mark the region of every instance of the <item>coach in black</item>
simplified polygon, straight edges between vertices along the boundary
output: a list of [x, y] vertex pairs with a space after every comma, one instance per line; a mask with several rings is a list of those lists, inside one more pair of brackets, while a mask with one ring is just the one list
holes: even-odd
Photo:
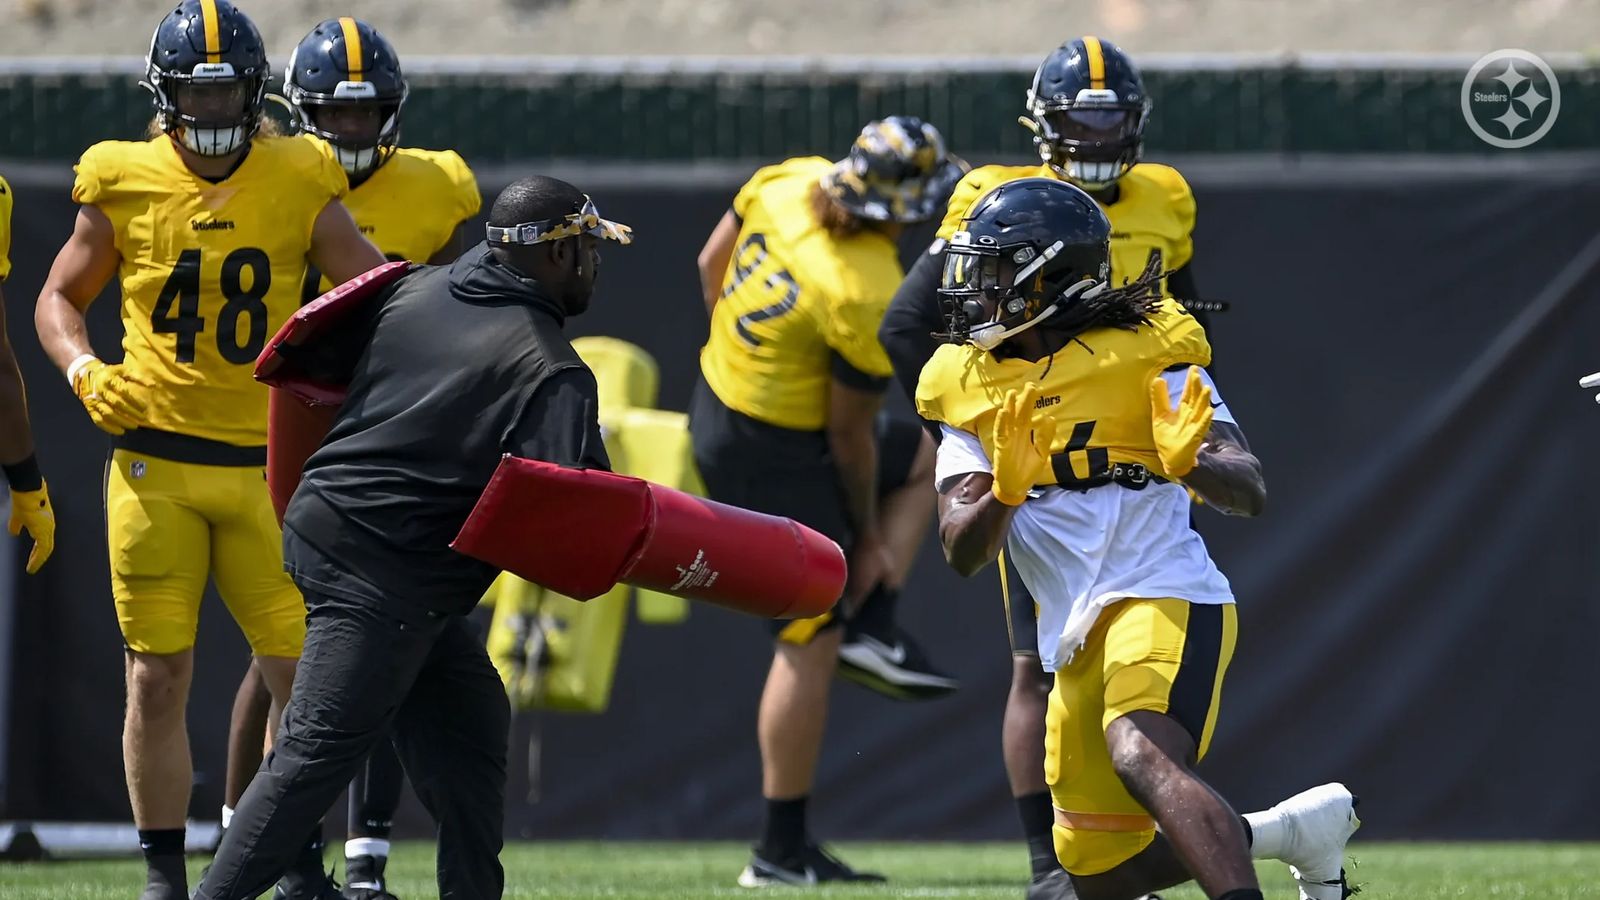
[[502, 686], [481, 644], [463, 619], [494, 579], [496, 570], [448, 548], [504, 454], [592, 468], [610, 468], [598, 428], [596, 382], [562, 332], [564, 320], [588, 307], [599, 263], [599, 239], [631, 240], [627, 228], [601, 219], [588, 197], [565, 181], [535, 176], [510, 185], [492, 205], [487, 241], [447, 267], [418, 267], [375, 303], [368, 338], [355, 363], [348, 395], [325, 441], [309, 460], [286, 514], [284, 564], [305, 595], [309, 613], [306, 643], [276, 746], [245, 793], [197, 895], [204, 900], [252, 899], [279, 880], [310, 831], [377, 743], [391, 733], [417, 793], [438, 824], [438, 882], [441, 898], [488, 900], [502, 896], [501, 846], [509, 714]]

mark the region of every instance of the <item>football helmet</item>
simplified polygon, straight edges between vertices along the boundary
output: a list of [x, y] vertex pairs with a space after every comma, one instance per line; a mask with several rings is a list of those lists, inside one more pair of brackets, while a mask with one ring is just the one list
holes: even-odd
[[156, 27], [147, 59], [146, 81], [140, 83], [153, 93], [158, 127], [190, 151], [202, 156], [224, 156], [242, 148], [259, 128], [270, 73], [262, 39], [253, 21], [226, 0], [183, 0]]
[[353, 179], [365, 178], [392, 157], [400, 136], [400, 113], [409, 91], [396, 51], [385, 37], [371, 26], [349, 16], [321, 21], [296, 47], [285, 72], [283, 92], [292, 111], [296, 129], [330, 143], [341, 165]]
[[1110, 222], [1089, 194], [1069, 183], [1049, 178], [1025, 178], [1004, 183], [977, 200], [945, 247], [945, 263], [939, 293], [948, 327], [947, 338], [992, 350], [1006, 340], [1048, 320], [1075, 321], [1074, 309], [1108, 289]]
[[1028, 116], [1018, 120], [1032, 132], [1040, 158], [1063, 177], [1089, 189], [1106, 188], [1141, 159], [1143, 136], [1152, 105], [1137, 67], [1119, 47], [1090, 35], [1069, 41], [1051, 53], [1039, 66], [1027, 95]]
[[949, 154], [942, 137], [934, 126], [917, 117], [896, 115], [870, 122], [859, 135], [847, 155], [823, 178], [823, 186], [832, 198], [852, 214], [865, 220], [907, 223], [926, 221], [942, 211], [952, 191], [968, 167], [963, 161]]

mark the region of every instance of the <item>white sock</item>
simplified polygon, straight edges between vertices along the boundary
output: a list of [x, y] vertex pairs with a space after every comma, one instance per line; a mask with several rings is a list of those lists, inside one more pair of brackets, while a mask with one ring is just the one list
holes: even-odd
[[1251, 828], [1251, 855], [1253, 859], [1281, 859], [1283, 854], [1287, 851], [1290, 838], [1290, 826], [1286, 816], [1274, 808], [1265, 811], [1246, 813], [1244, 818]]
[[234, 810], [231, 806], [223, 805], [221, 809], [221, 828], [225, 830], [229, 827], [234, 814]]
[[390, 843], [387, 839], [367, 838], [355, 838], [347, 840], [345, 844], [345, 853], [346, 859], [353, 859], [363, 856], [385, 858], [389, 855]]

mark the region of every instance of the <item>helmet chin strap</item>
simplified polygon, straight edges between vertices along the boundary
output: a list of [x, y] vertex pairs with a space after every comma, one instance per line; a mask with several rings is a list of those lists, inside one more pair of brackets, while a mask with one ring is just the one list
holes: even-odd
[[968, 342], [986, 351], [991, 351], [1008, 339], [1026, 331], [1048, 319], [1065, 302], [1081, 295], [1081, 299], [1089, 299], [1096, 296], [1107, 288], [1107, 283], [1084, 280], [1068, 287], [1048, 306], [1033, 318], [1010, 328], [1003, 328], [999, 321], [990, 322], [969, 330]]
[[969, 331], [969, 342], [986, 351], [993, 350], [1006, 340], [1033, 327], [1055, 312], [1059, 305], [1058, 301], [1052, 303], [1036, 317], [1011, 328], [1002, 328], [1000, 322], [990, 322]]

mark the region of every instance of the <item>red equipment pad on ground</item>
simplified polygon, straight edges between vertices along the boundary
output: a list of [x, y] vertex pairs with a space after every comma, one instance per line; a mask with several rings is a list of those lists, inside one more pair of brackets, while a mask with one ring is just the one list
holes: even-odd
[[601, 595], [619, 582], [696, 599], [767, 618], [800, 618], [818, 615], [832, 607], [843, 591], [847, 571], [844, 553], [827, 537], [794, 521], [721, 504], [635, 478], [602, 471], [565, 468], [550, 463], [505, 456], [453, 544], [454, 549], [560, 593], [582, 600]]

